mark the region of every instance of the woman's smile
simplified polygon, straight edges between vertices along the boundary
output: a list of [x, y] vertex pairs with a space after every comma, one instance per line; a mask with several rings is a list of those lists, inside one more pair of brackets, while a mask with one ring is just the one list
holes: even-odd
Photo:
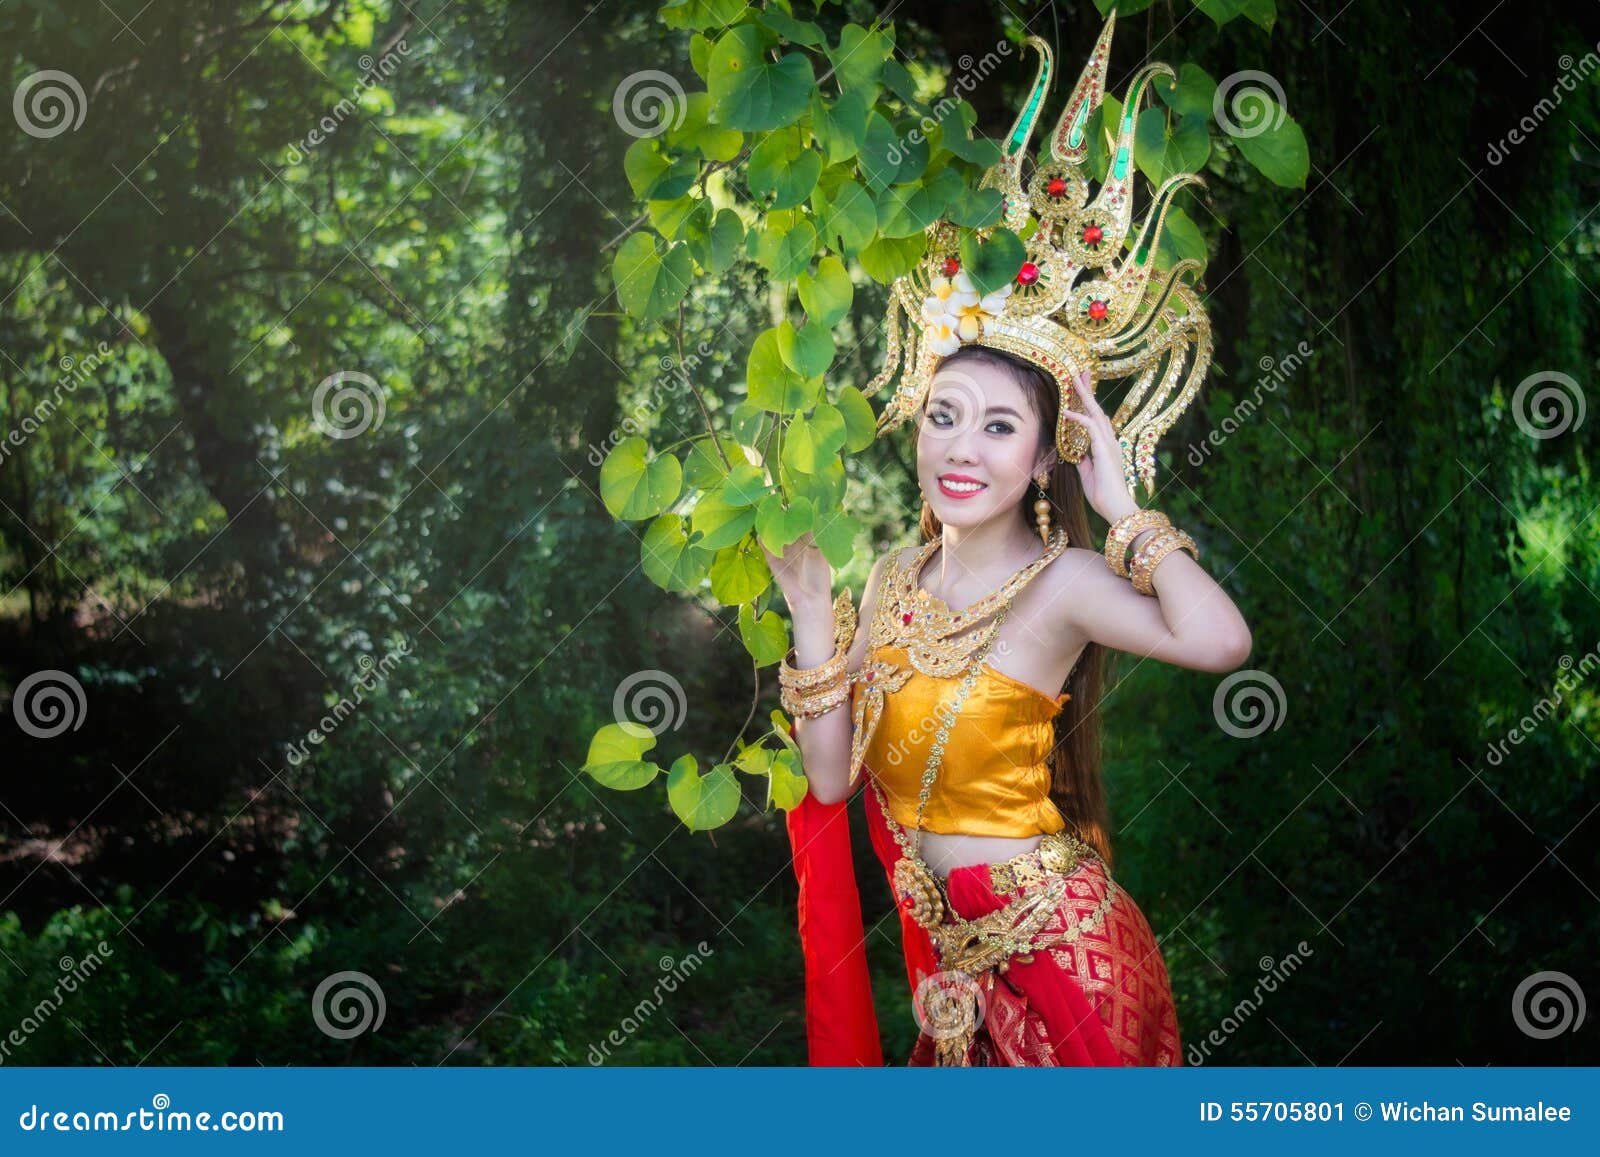
[[953, 473], [938, 475], [939, 491], [947, 497], [958, 499], [971, 498], [987, 489], [987, 484], [969, 476]]

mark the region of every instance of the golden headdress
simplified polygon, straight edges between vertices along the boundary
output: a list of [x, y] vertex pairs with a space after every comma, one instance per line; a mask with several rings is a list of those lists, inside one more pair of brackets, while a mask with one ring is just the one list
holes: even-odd
[[[1039, 36], [1027, 40], [1041, 55], [1036, 79], [996, 162], [981, 182], [1003, 194], [1001, 223], [1024, 237], [1025, 259], [1011, 284], [983, 295], [961, 268], [957, 227], [942, 219], [927, 228], [928, 249], [917, 267], [895, 281], [890, 293], [886, 366], [863, 391], [870, 396], [900, 373], [901, 382], [877, 422], [880, 436], [920, 411], [939, 362], [965, 343], [1011, 352], [1044, 367], [1058, 381], [1062, 407], [1081, 411], [1072, 381], [1087, 369], [1093, 382], [1135, 378], [1111, 420], [1120, 437], [1126, 481], [1133, 492], [1136, 477], [1154, 492], [1154, 446], [1196, 395], [1212, 357], [1209, 319], [1188, 278], [1198, 276], [1203, 263], [1188, 258], [1159, 273], [1153, 260], [1168, 210], [1179, 189], [1204, 182], [1195, 173], [1174, 173], [1155, 191], [1129, 251], [1124, 248], [1133, 223], [1134, 139], [1141, 100], [1154, 77], [1176, 75], [1165, 63], [1142, 67], [1129, 84], [1106, 177], [1094, 197], [1087, 168], [1089, 119], [1102, 102], [1115, 14], [1106, 23], [1051, 137], [1049, 162], [1037, 165], [1023, 185], [1029, 143], [1053, 79], [1051, 49]], [[1057, 419], [1056, 446], [1062, 459], [1077, 463], [1089, 448], [1086, 430], [1063, 416]]]

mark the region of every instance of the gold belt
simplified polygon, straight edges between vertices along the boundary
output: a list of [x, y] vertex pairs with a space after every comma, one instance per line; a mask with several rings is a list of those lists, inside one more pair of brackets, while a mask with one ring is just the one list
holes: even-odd
[[1051, 873], [1070, 874], [1083, 859], [1094, 854], [1092, 846], [1062, 830], [1046, 834], [1036, 849], [1021, 853], [1005, 861], [989, 865], [990, 881], [996, 895], [1000, 896], [1042, 881]]

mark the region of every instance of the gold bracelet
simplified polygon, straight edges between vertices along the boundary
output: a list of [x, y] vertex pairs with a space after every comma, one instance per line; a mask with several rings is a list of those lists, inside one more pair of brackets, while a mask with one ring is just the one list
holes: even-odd
[[1130, 577], [1126, 559], [1128, 547], [1137, 535], [1147, 529], [1171, 525], [1169, 517], [1161, 511], [1150, 509], [1141, 509], [1124, 516], [1113, 523], [1108, 531], [1104, 552], [1108, 566], [1120, 577]]
[[1187, 551], [1198, 561], [1198, 546], [1186, 532], [1174, 528], [1170, 528], [1159, 532], [1139, 551], [1134, 560], [1131, 577], [1134, 588], [1142, 595], [1154, 596], [1153, 573], [1162, 560], [1173, 551], [1179, 549]]
[[844, 651], [836, 647], [834, 654], [823, 663], [809, 668], [797, 669], [788, 661], [795, 653], [792, 647], [780, 664], [779, 677], [781, 687], [802, 693], [811, 692], [833, 684], [845, 673], [847, 656]]
[[832, 710], [851, 699], [852, 683], [848, 678], [839, 684], [807, 696], [791, 694], [786, 688], [780, 692], [780, 699], [785, 712], [797, 719], [813, 718]]

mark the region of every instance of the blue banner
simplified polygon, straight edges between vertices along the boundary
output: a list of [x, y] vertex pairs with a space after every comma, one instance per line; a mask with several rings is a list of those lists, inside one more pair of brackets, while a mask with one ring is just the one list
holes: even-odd
[[651, 1157], [669, 1153], [821, 1153], [871, 1147], [888, 1155], [926, 1143], [984, 1146], [982, 1151], [1070, 1149], [1101, 1142], [1142, 1154], [1150, 1145], [1186, 1141], [1238, 1151], [1411, 1153], [1434, 1139], [1462, 1151], [1596, 1152], [1595, 1068], [1425, 1068], [1081, 1070], [1013, 1069], [482, 1069], [0, 1068], [0, 1154], [59, 1150], [170, 1151], [186, 1144], [313, 1153], [386, 1148], [405, 1153], [497, 1141], [538, 1152], [561, 1146], [642, 1146]]

